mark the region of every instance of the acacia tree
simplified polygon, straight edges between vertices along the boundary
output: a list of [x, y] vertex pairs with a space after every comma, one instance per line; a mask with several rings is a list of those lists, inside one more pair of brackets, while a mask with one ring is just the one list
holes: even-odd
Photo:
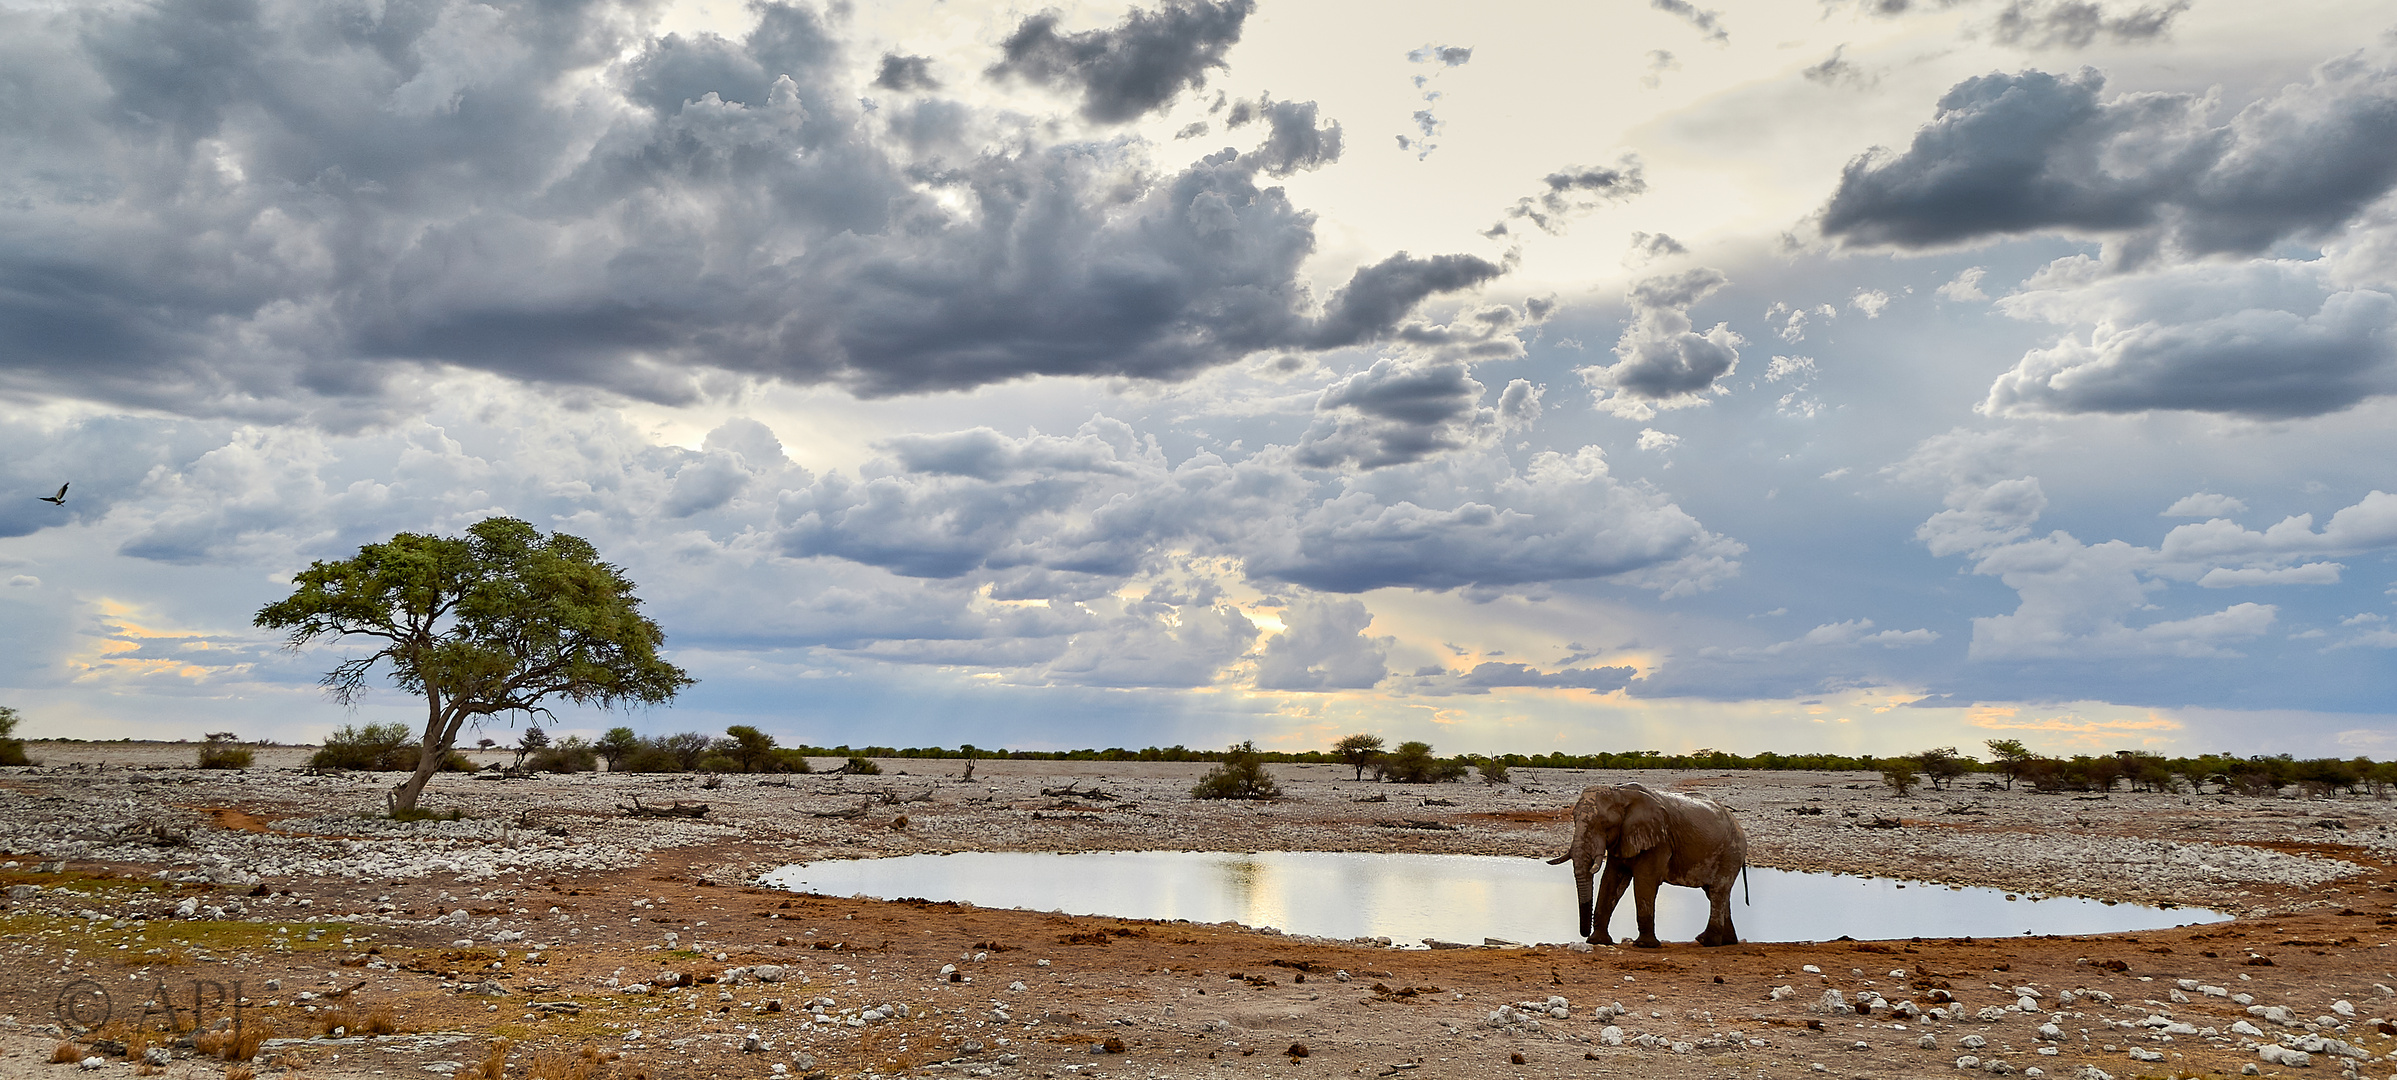
[[1333, 752], [1356, 770], [1356, 779], [1361, 782], [1363, 770], [1380, 761], [1383, 755], [1384, 740], [1381, 736], [1368, 733], [1360, 733], [1343, 737], [1332, 746]]
[[392, 680], [402, 689], [425, 698], [428, 711], [415, 772], [390, 793], [387, 806], [394, 815], [412, 813], [425, 784], [451, 751], [462, 727], [501, 714], [551, 715], [542, 702], [553, 699], [601, 707], [664, 703], [695, 680], [658, 656], [664, 632], [641, 613], [631, 582], [583, 539], [565, 534], [543, 535], [528, 522], [494, 517], [471, 526], [463, 538], [402, 533], [338, 562], [318, 561], [295, 577], [295, 593], [258, 611], [254, 625], [285, 631], [294, 650], [319, 637], [362, 637], [382, 644], [371, 654], [344, 659], [321, 682], [340, 704], [355, 705], [376, 665], [388, 662]]

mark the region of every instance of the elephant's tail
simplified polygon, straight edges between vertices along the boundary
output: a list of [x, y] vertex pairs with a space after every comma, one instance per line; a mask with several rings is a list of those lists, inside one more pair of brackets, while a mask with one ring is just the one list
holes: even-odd
[[1743, 891], [1743, 905], [1752, 907], [1752, 901], [1748, 885], [1748, 867], [1743, 864], [1740, 874]]

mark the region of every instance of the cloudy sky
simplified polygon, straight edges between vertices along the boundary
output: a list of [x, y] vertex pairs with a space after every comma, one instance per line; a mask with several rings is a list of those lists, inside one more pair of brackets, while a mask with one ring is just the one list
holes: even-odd
[[401, 531], [452, 533], [497, 513], [586, 537], [630, 572], [697, 687], [631, 723], [653, 733], [751, 723], [810, 744], [1319, 747], [1354, 730], [1479, 753], [1701, 748], [1897, 752], [2015, 737], [2044, 752], [2397, 754], [2397, 18], [2381, 0], [2260, 5], [2213, 0], [1625, 0], [1486, 4], [1153, 0], [1032, 7], [945, 0], [816, 6], [435, 0], [0, 1], [0, 491], [0, 691], [34, 736], [309, 739], [342, 722], [419, 716], [397, 690], [346, 714], [314, 685], [340, 650], [287, 651], [248, 624], [299, 569]]

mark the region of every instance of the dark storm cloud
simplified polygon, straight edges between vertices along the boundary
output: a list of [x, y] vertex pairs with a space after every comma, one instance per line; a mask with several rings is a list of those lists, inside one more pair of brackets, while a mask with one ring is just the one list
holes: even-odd
[[1683, 19], [1702, 32], [1704, 39], [1721, 44], [1728, 44], [1728, 31], [1720, 25], [1720, 12], [1701, 9], [1686, 0], [1650, 0], [1651, 7]]
[[1317, 348], [1333, 348], [1366, 342], [1387, 331], [1427, 296], [1469, 289], [1505, 273], [1503, 266], [1475, 256], [1456, 254], [1438, 255], [1424, 260], [1402, 251], [1378, 263], [1356, 270], [1347, 284], [1333, 295], [1322, 318], [1311, 333], [1309, 344]]
[[882, 58], [877, 76], [872, 85], [876, 88], [900, 92], [941, 89], [941, 83], [930, 74], [930, 58], [924, 56], [892, 54], [886, 53]]
[[1362, 602], [1352, 599], [1313, 598], [1294, 604], [1284, 613], [1285, 631], [1268, 642], [1259, 659], [1256, 682], [1259, 689], [1309, 691], [1371, 688], [1387, 677], [1386, 658], [1394, 639], [1364, 636], [1373, 617]]
[[1624, 688], [1637, 674], [1636, 668], [1616, 666], [1545, 673], [1523, 663], [1482, 662], [1457, 679], [1462, 686], [1480, 689], [1519, 687], [1570, 688], [1608, 692]]
[[1155, 13], [1132, 9], [1121, 24], [1109, 29], [1061, 35], [1057, 30], [1059, 16], [1051, 11], [1030, 17], [1002, 44], [1004, 59], [987, 70], [991, 78], [1019, 77], [1029, 82], [1078, 90], [1082, 97], [1081, 113], [1090, 120], [1109, 123], [1126, 122], [1165, 105], [1183, 90], [1203, 88], [1208, 70], [1225, 67], [1224, 53], [1239, 40], [1243, 23], [1254, 8], [1253, 0], [1166, 0]]
[[2034, 0], [2013, 0], [1995, 19], [1991, 28], [1993, 37], [2002, 44], [2047, 47], [2085, 48], [2102, 37], [2120, 45], [2158, 40], [2168, 32], [2174, 20], [2191, 6], [2188, 0], [2174, 0], [2169, 4], [2142, 6], [2128, 11], [2110, 10], [2102, 4], [2078, 0], [2044, 3]]
[[1905, 153], [1870, 153], [1850, 163], [1821, 217], [1822, 232], [1847, 244], [1929, 248], [2041, 231], [2099, 235], [2116, 240], [2116, 261], [2134, 265], [2163, 248], [2191, 254], [2259, 254], [2283, 239], [2326, 236], [2397, 185], [2397, 76], [2352, 57], [2321, 65], [2311, 83], [2248, 106], [2224, 125], [2209, 124], [2207, 97], [2149, 92], [2102, 100], [2103, 76], [2089, 69], [2067, 77], [2037, 71], [1976, 77], [1952, 87]]
[[1540, 190], [1533, 195], [1523, 197], [1484, 235], [1497, 236], [1508, 233], [1508, 220], [1527, 220], [1545, 232], [1556, 234], [1563, 232], [1570, 219], [1587, 213], [1604, 204], [1626, 200], [1647, 191], [1640, 160], [1627, 154], [1615, 167], [1570, 167], [1544, 176]]
[[1412, 462], [1469, 445], [1478, 434], [1495, 426], [1495, 412], [1479, 407], [1485, 387], [1471, 377], [1467, 363], [1448, 358], [1418, 362], [1383, 358], [1367, 369], [1336, 382], [1319, 396], [1315, 406], [1318, 418], [1296, 447], [1297, 460], [1312, 467], [1331, 467], [1351, 460], [1368, 469]]
[[922, 579], [1046, 572], [1120, 577], [1139, 572], [1173, 549], [1239, 558], [1250, 581], [1288, 583], [1340, 594], [1391, 586], [1425, 589], [1509, 588], [1557, 580], [1602, 577], [1670, 593], [1697, 589], [1736, 572], [1740, 545], [1714, 535], [1670, 501], [1614, 480], [1594, 448], [1574, 457], [1540, 453], [1520, 473], [1494, 452], [1466, 453], [1349, 476], [1329, 495], [1278, 448], [1237, 463], [1202, 453], [1175, 465], [1118, 421], [1096, 417], [1073, 435], [1016, 438], [979, 431], [915, 437], [885, 445], [899, 459], [860, 479], [830, 474], [781, 493], [778, 515], [782, 548], [790, 555], [834, 557]]
[[1235, 104], [1227, 116], [1226, 127], [1237, 128], [1261, 119], [1269, 126], [1266, 142], [1251, 154], [1251, 159], [1268, 174], [1279, 177], [1337, 162], [1342, 152], [1342, 127], [1335, 121], [1319, 127], [1319, 110], [1316, 102], [1275, 102], [1268, 97], [1255, 104], [1244, 101]]
[[2067, 272], [2055, 288], [2038, 278], [2000, 305], [2015, 316], [2091, 328], [2030, 352], [1993, 384], [1981, 409], [1998, 416], [2180, 410], [2272, 420], [2336, 413], [2375, 396], [2397, 393], [2397, 298], [2385, 288], [2340, 288], [2325, 281], [2317, 265], [2259, 261], [2239, 266], [2196, 266], [2082, 282]]
[[[463, 367], [671, 402], [694, 400], [718, 371], [886, 394], [969, 387], [1040, 374], [1174, 379], [1263, 350], [1338, 347], [1386, 336], [1427, 296], [1481, 284], [1501, 269], [1470, 256], [1396, 257], [1360, 271], [1320, 318], [1297, 270], [1315, 248], [1313, 217], [1258, 180], [1335, 161], [1340, 132], [1308, 103], [1274, 103], [1264, 147], [1159, 171], [1136, 140], [965, 149], [986, 119], [951, 101], [912, 102], [868, 125], [826, 26], [807, 9], [767, 4], [747, 36], [631, 37], [639, 12], [605, 4], [559, 9], [453, 3], [387, 8], [375, 19], [283, 0], [221, 10], [192, 0], [64, 18], [15, 17], [0, 42], [0, 94], [43, 106], [0, 113], [0, 144], [42, 148], [1, 158], [0, 347], [0, 387], [194, 412], [368, 423], [442, 368]], [[1221, 60], [1247, 4], [1174, 4], [1098, 34], [1046, 39], [1104, 46], [1078, 71], [1115, 102], [1137, 85], [1181, 85]], [[885, 69], [916, 86], [914, 65]]]
[[1720, 270], [1704, 267], [1639, 281], [1629, 293], [1634, 315], [1613, 349], [1618, 363], [1579, 369], [1584, 379], [1600, 396], [1600, 406], [1625, 415], [1644, 416], [1656, 409], [1698, 404], [1717, 391], [1719, 381], [1736, 369], [1741, 338], [1722, 323], [1700, 333], [1690, 318], [1689, 309], [1728, 282]]

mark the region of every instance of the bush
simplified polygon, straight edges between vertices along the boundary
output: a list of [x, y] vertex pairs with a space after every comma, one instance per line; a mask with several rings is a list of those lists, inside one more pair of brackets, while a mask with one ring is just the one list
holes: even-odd
[[1915, 760], [1901, 758], [1885, 761], [1879, 770], [1885, 783], [1901, 796], [1906, 795], [1920, 780]]
[[397, 722], [359, 726], [345, 725], [327, 736], [319, 750], [310, 759], [311, 767], [373, 771], [413, 771], [422, 751], [408, 727]]
[[716, 773], [744, 771], [738, 761], [724, 753], [711, 753], [698, 760], [697, 771]]
[[685, 771], [679, 756], [661, 746], [646, 743], [625, 756], [622, 761], [621, 771], [635, 773], [668, 773]]
[[790, 773], [813, 773], [813, 767], [807, 756], [803, 751], [793, 748], [778, 748], [773, 751], [775, 771]]
[[25, 752], [22, 740], [13, 737], [13, 732], [22, 716], [13, 708], [0, 705], [0, 766], [14, 765], [19, 766], [32, 764]]
[[842, 772], [853, 775], [879, 775], [882, 771], [878, 765], [863, 756], [853, 755], [848, 757]]
[[1193, 799], [1260, 799], [1278, 797], [1281, 793], [1265, 770], [1263, 761], [1250, 740], [1230, 747], [1221, 763], [1207, 774], [1190, 790]]
[[597, 769], [600, 755], [596, 747], [579, 736], [570, 736], [534, 752], [529, 759], [530, 767], [536, 771], [560, 773], [593, 772]]
[[1421, 741], [1403, 742], [1381, 762], [1381, 773], [1389, 781], [1401, 783], [1430, 783], [1440, 779], [1443, 763], [1434, 757], [1431, 745]]
[[197, 766], [202, 769], [246, 769], [252, 766], [255, 756], [250, 748], [239, 743], [235, 735], [229, 732], [207, 734], [198, 751]]
[[1509, 783], [1509, 767], [1502, 758], [1478, 758], [1475, 762], [1480, 778], [1485, 785], [1494, 785]]
[[619, 726], [607, 730], [594, 747], [596, 754], [605, 761], [609, 772], [620, 771], [626, 758], [640, 749], [642, 740], [630, 727]]

